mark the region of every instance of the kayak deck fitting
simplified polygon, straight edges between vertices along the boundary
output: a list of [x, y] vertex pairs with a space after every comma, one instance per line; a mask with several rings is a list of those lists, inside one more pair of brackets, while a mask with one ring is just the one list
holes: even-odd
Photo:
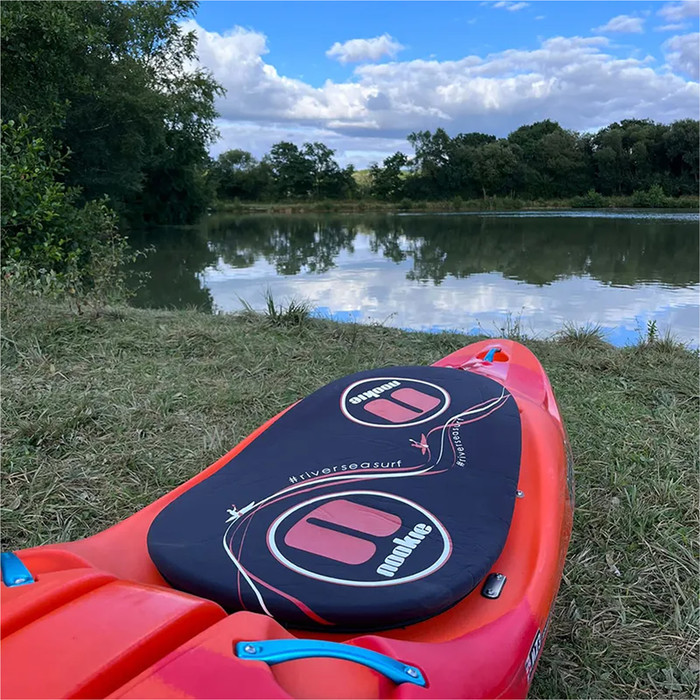
[[469, 345], [429, 367], [389, 367], [357, 373], [332, 382], [273, 418], [202, 473], [114, 527], [81, 541], [42, 546], [2, 556], [2, 697], [224, 698], [231, 697], [522, 697], [527, 693], [545, 638], [571, 532], [573, 483], [566, 435], [548, 379], [534, 354], [514, 341], [494, 340]]

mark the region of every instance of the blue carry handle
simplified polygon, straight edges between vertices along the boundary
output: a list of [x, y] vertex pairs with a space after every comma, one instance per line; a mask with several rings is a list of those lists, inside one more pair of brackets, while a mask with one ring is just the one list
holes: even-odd
[[490, 349], [486, 355], [483, 360], [485, 362], [489, 362], [489, 363], [493, 362], [495, 354], [498, 352], [500, 352], [501, 348], [499, 347], [494, 347]]
[[294, 660], [318, 657], [336, 658], [356, 662], [381, 673], [397, 684], [410, 683], [420, 686], [426, 686], [426, 679], [417, 667], [405, 664], [383, 654], [360, 647], [333, 642], [315, 640], [293, 639], [278, 639], [280, 640], [243, 641], [236, 644], [235, 651], [237, 656], [242, 659], [263, 661], [270, 665]]
[[19, 586], [34, 583], [34, 579], [31, 573], [18, 556], [12, 552], [4, 552], [0, 554], [0, 567], [2, 571], [2, 580], [5, 585], [9, 587]]

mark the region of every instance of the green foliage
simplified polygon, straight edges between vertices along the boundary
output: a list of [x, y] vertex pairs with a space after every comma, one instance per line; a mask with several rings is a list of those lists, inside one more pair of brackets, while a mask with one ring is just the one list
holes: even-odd
[[523, 126], [508, 136], [508, 142], [520, 146], [523, 165], [523, 181], [521, 191], [533, 196], [556, 197], [564, 197], [581, 192], [591, 181], [585, 149], [585, 141], [576, 134], [561, 128], [558, 123], [547, 120], [528, 126]]
[[271, 187], [271, 172], [267, 164], [262, 164], [248, 152], [240, 149], [233, 149], [222, 153], [212, 164], [212, 175], [217, 197], [231, 200], [250, 201], [264, 199]]
[[381, 199], [394, 201], [398, 199], [402, 196], [404, 188], [404, 174], [403, 169], [408, 165], [408, 158], [402, 153], [398, 152], [384, 159], [383, 168], [374, 163], [370, 168], [370, 174], [371, 182], [370, 191], [373, 196]]
[[222, 90], [207, 72], [189, 67], [196, 56], [196, 35], [182, 30], [182, 22], [191, 16], [197, 4], [181, 0], [154, 2], [83, 1], [29, 2], [21, 0], [0, 4], [2, 63], [12, 69], [2, 72], [2, 119], [15, 121], [23, 112], [48, 144], [61, 144], [72, 153], [63, 176], [67, 184], [81, 188], [83, 198], [88, 200], [107, 195], [117, 210], [132, 219], [181, 222], [195, 219], [212, 195], [205, 176], [208, 163], [207, 148], [216, 134], [213, 128], [214, 99]]
[[585, 195], [571, 198], [571, 206], [575, 208], [600, 208], [604, 207], [606, 201], [604, 197], [593, 189], [591, 187]]
[[647, 335], [646, 340], [649, 344], [655, 342], [658, 338], [658, 331], [657, 324], [656, 320], [651, 320], [647, 322]]
[[[692, 157], [692, 148], [683, 127], [678, 127], [679, 121], [669, 127], [649, 120], [624, 120], [619, 123], [614, 123], [601, 130], [591, 138], [591, 156], [596, 190], [607, 195], [630, 195], [633, 191], [646, 189], [655, 184], [665, 183], [683, 193], [691, 193], [680, 184], [687, 179], [688, 165], [681, 156], [675, 166], [669, 156], [669, 132], [679, 138], [670, 142], [676, 147], [682, 144], [681, 148]], [[695, 135], [695, 163], [697, 161], [698, 121], [684, 120], [694, 125]]]
[[283, 199], [305, 197], [309, 196], [314, 183], [314, 178], [311, 164], [306, 158], [301, 149], [291, 142], [280, 142], [272, 146], [270, 153], [263, 160], [270, 169], [274, 182], [275, 193], [278, 198]]
[[472, 198], [483, 194], [476, 170], [476, 152], [482, 147], [497, 140], [494, 136], [476, 132], [458, 135], [451, 139], [443, 129], [437, 129], [433, 135], [428, 131], [418, 132], [410, 134], [407, 139], [414, 149], [415, 157], [412, 161], [413, 176], [405, 187], [407, 194], [418, 193], [419, 197], [442, 198], [457, 194]]
[[269, 290], [266, 295], [266, 305], [265, 314], [272, 324], [277, 325], [295, 327], [303, 326], [309, 321], [312, 305], [309, 301], [290, 299], [286, 305], [280, 302], [276, 302]]
[[652, 186], [647, 190], [633, 192], [632, 197], [633, 203], [635, 207], [648, 208], [661, 208], [673, 206], [673, 200], [665, 195], [663, 188], [657, 184]]
[[357, 189], [353, 174], [355, 168], [351, 165], [342, 170], [334, 159], [335, 152], [323, 144], [318, 142], [304, 144], [302, 152], [310, 166], [313, 184], [311, 193], [314, 198], [342, 198], [353, 194]]
[[[276, 301], [270, 289], [266, 289], [264, 296], [265, 307], [263, 313], [269, 324], [274, 326], [295, 327], [301, 328], [307, 325], [310, 319], [313, 307], [310, 301], [306, 300], [299, 300], [292, 298], [286, 304]], [[258, 314], [250, 302], [239, 297], [245, 313], [255, 318]]]
[[485, 198], [489, 194], [498, 194], [503, 195], [518, 189], [523, 172], [520, 149], [517, 145], [513, 146], [504, 139], [483, 145], [474, 152], [474, 166], [475, 178]]
[[670, 176], [667, 181], [666, 190], [674, 195], [697, 195], [698, 191], [700, 158], [699, 150], [700, 142], [698, 131], [698, 120], [684, 119], [671, 124], [663, 135], [663, 143]]
[[79, 300], [92, 295], [113, 296], [121, 291], [121, 268], [126, 242], [116, 232], [114, 214], [103, 199], [83, 201], [77, 188], [68, 187], [59, 180], [65, 171], [66, 155], [60, 156], [21, 116], [18, 123], [12, 120], [2, 124], [2, 142], [0, 147], [3, 167], [1, 177], [2, 201], [2, 236], [1, 243], [3, 276], [6, 283], [31, 288], [38, 293], [69, 293]]

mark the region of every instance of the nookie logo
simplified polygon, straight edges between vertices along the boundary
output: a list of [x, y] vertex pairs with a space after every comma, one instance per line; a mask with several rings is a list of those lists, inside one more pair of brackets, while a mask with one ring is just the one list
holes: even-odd
[[423, 507], [403, 497], [377, 491], [347, 491], [313, 498], [288, 509], [275, 519], [268, 530], [267, 537], [268, 548], [277, 560], [292, 571], [319, 581], [349, 586], [372, 587], [400, 584], [424, 578], [440, 568], [451, 555], [452, 545], [448, 532], [436, 517]]
[[387, 577], [393, 577], [405, 560], [432, 530], [432, 527], [423, 523], [418, 523], [404, 539], [394, 538], [393, 543], [397, 545], [384, 561], [377, 569], [377, 573]]
[[436, 384], [421, 380], [397, 377], [376, 377], [355, 382], [346, 388], [340, 399], [340, 407], [344, 416], [354, 422], [368, 427], [389, 428], [399, 428], [417, 425], [429, 421], [443, 413], [450, 406], [450, 396], [444, 389]]

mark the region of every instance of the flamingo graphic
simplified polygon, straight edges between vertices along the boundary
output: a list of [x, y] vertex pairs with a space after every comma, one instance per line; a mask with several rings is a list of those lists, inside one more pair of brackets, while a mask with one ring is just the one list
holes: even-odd
[[421, 434], [420, 442], [415, 441], [414, 439], [410, 439], [411, 446], [417, 448], [421, 450], [421, 454], [424, 455], [429, 451], [429, 446], [425, 434]]

